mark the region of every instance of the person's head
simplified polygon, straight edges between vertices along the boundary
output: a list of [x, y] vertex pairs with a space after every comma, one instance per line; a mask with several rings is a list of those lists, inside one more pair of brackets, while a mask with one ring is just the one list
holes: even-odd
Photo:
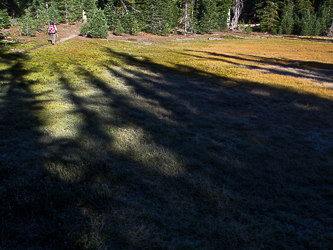
[[50, 21], [50, 25], [54, 25], [54, 22], [52, 21]]

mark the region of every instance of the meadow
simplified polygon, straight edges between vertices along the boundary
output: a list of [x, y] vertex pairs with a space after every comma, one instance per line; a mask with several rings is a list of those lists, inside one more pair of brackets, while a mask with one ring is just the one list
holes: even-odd
[[23, 53], [15, 52], [35, 44], [5, 44], [0, 47], [0, 220], [0, 249], [331, 249], [333, 244], [333, 42], [292, 37], [250, 37], [244, 38], [229, 36], [208, 39], [204, 36], [184, 39], [171, 38], [143, 40], [137, 38], [122, 40], [75, 39]]

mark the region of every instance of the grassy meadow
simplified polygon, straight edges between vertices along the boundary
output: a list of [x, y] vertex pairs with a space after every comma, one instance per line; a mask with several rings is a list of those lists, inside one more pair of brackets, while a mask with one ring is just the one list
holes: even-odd
[[132, 39], [125, 41], [75, 39], [23, 53], [14, 53], [18, 50], [26, 48], [27, 44], [6, 44], [0, 47], [0, 133], [0, 249], [333, 249], [333, 43], [294, 38], [260, 38], [209, 40], [205, 37], [179, 40], [171, 38], [148, 40]]

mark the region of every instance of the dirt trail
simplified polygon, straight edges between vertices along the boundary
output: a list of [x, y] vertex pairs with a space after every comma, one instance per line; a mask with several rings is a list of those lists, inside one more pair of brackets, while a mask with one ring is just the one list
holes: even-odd
[[67, 36], [69, 37], [60, 38], [60, 40], [56, 42], [56, 44], [69, 40], [74, 38], [78, 36], [80, 34], [74, 34], [76, 35]]
[[[60, 38], [56, 38], [56, 44], [58, 44], [62, 42], [64, 42], [68, 40], [72, 39], [80, 35], [78, 34], [73, 34], [75, 35], [71, 35], [63, 38], [58, 39]], [[32, 49], [27, 50], [20, 52], [23, 53], [30, 51], [33, 51], [47, 46], [51, 46], [51, 44], [47, 44], [47, 45], [38, 46]]]

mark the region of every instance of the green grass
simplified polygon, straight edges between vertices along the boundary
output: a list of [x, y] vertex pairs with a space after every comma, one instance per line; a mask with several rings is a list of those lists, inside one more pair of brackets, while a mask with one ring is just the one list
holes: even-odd
[[0, 249], [330, 249], [333, 243], [333, 169], [332, 88], [317, 82], [322, 79], [280, 74], [273, 66], [286, 66], [296, 60], [306, 69], [325, 69], [333, 64], [330, 54], [333, 49], [331, 44], [283, 39], [251, 39], [210, 41], [201, 39], [195, 40], [173, 41], [166, 39], [152, 42], [83, 40], [75, 39], [63, 43], [16, 55], [0, 63], [0, 198], [2, 202], [0, 206]]

